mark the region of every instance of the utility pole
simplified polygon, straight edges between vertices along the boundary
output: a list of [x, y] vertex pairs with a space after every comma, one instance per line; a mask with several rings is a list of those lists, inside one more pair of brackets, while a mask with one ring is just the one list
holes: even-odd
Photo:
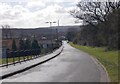
[[[57, 23], [55, 21], [53, 22], [49, 21], [51, 22], [46, 22], [44, 23], [49, 23], [50, 24], [51, 32], [52, 34], [52, 23]], [[53, 39], [51, 34], [51, 47], [52, 47], [51, 51], [53, 51], [53, 43], [52, 39]]]
[[59, 26], [59, 19], [58, 21], [58, 28]]
[[[57, 40], [58, 42], [58, 27], [57, 29], [56, 27], [56, 32]], [[58, 21], [58, 26], [59, 28], [59, 19]]]

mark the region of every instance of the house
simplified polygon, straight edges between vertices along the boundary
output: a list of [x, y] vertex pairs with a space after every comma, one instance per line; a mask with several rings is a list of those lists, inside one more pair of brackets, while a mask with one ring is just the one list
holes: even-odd
[[[12, 48], [13, 39], [11, 38], [6, 38], [2, 39], [2, 48], [5, 48], [11, 50]], [[14, 39], [16, 43], [17, 48], [19, 48], [19, 38], [14, 38]]]
[[43, 37], [45, 36], [42, 37], [38, 39], [38, 43], [41, 47], [45, 49], [50, 48], [52, 48], [56, 46], [56, 41], [52, 39], [51, 41], [51, 39], [47, 39], [47, 37]]

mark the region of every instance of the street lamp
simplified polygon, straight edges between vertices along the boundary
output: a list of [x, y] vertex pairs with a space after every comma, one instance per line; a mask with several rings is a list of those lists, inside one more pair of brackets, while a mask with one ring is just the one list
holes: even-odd
[[[57, 23], [55, 21], [53, 22], [49, 21], [51, 22], [46, 22], [44, 23], [49, 23], [50, 25], [51, 31], [52, 33], [52, 23]], [[51, 49], [52, 47], [51, 51], [53, 51], [53, 46], [52, 35], [51, 36], [51, 46], [52, 44]]]
[[52, 23], [57, 23], [55, 21], [53, 22], [49, 21], [51, 22], [46, 22], [44, 23], [49, 23], [50, 25], [50, 27], [52, 27]]

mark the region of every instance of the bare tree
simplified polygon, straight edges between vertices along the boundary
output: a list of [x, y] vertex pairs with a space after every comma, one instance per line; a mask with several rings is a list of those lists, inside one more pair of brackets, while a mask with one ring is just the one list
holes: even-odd
[[2, 34], [3, 38], [12, 38], [12, 33], [9, 25], [2, 25]]
[[[91, 44], [91, 40], [95, 42], [92, 42], [92, 45], [96, 45], [97, 42], [97, 46], [105, 46], [109, 49], [118, 49], [118, 40], [120, 33], [119, 35], [118, 29], [120, 28], [119, 23], [120, 17], [119, 19], [120, 15], [120, 0], [116, 1], [118, 2], [79, 2], [77, 5], [78, 8], [74, 10], [70, 11], [70, 14], [79, 20], [83, 20], [83, 23], [87, 24], [86, 27], [84, 27], [80, 33], [80, 40], [81, 38], [83, 42], [84, 40], [88, 43]], [[94, 28], [92, 27], [93, 25], [94, 27]]]
[[116, 2], [79, 2], [77, 5], [78, 9], [77, 9], [70, 11], [70, 14], [76, 18], [80, 20], [83, 20], [84, 23], [87, 23], [92, 25], [95, 26], [95, 24], [96, 24], [107, 21], [107, 16], [111, 11], [112, 13], [113, 9], [117, 9], [120, 8], [120, 1]]

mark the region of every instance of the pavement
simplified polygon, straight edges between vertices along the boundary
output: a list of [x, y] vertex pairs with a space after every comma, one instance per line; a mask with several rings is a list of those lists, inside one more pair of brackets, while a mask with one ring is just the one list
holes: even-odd
[[18, 63], [14, 65], [16, 66], [12, 65], [9, 65], [8, 68], [6, 66], [2, 67], [0, 67], [0, 73], [3, 73], [1, 74], [0, 75], [0, 77], [3, 78], [5, 77], [3, 76], [7, 77], [14, 74], [18, 73], [20, 70], [22, 73], [23, 69], [24, 71], [35, 66], [45, 62], [46, 61], [60, 54], [62, 50], [63, 46], [61, 47], [52, 53], [50, 54], [48, 54], [44, 56], [31, 60], [20, 63], [22, 64]]
[[[106, 71], [103, 68], [98, 62], [93, 59], [90, 55], [86, 53], [76, 49], [72, 47], [64, 41], [64, 45], [63, 43], [64, 48], [61, 54], [53, 59], [50, 60], [46, 62], [28, 70], [18, 74], [12, 76], [2, 80], [2, 82], [108, 82], [108, 79]], [[42, 60], [40, 59], [36, 59], [36, 62]], [[32, 61], [31, 61], [27, 63], [30, 63], [30, 65]], [[21, 67], [23, 67], [22, 65]], [[16, 69], [15, 67], [14, 69]], [[10, 68], [9, 70], [11, 70]], [[6, 72], [5, 70], [4, 72]]]

